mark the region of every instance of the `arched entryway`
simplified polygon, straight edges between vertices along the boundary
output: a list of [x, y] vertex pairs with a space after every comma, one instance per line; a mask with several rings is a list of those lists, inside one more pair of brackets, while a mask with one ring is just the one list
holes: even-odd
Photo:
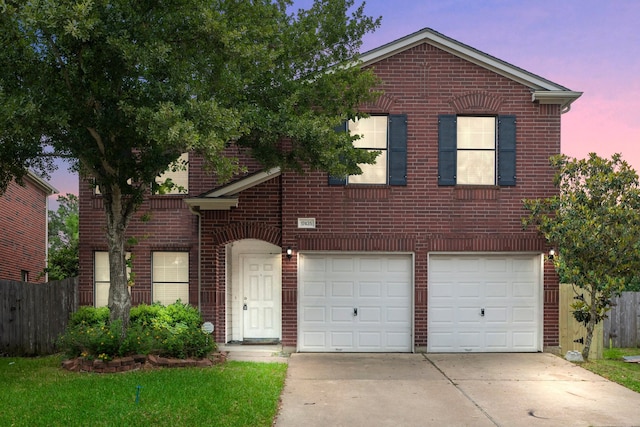
[[255, 239], [244, 239], [227, 244], [227, 293], [226, 298], [227, 314], [226, 325], [226, 342], [279, 342], [282, 334], [281, 322], [282, 314], [281, 304], [282, 286], [282, 255], [280, 247], [264, 241]]

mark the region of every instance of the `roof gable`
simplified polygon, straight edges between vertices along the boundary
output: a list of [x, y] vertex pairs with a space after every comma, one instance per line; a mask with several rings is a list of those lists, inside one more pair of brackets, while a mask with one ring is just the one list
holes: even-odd
[[532, 89], [532, 101], [537, 101], [544, 104], [560, 104], [564, 112], [568, 111], [571, 103], [581, 96], [583, 92], [575, 92], [563, 86], [501, 60], [467, 45], [457, 41], [429, 28], [426, 28], [364, 53], [359, 57], [362, 67], [369, 66], [404, 51], [424, 43], [429, 44], [453, 55], [475, 64], [526, 86]]

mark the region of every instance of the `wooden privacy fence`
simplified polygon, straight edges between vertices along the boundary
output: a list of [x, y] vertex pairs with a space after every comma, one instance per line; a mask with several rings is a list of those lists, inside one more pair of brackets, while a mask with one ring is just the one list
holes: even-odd
[[65, 331], [71, 313], [77, 310], [78, 306], [77, 277], [60, 281], [38, 284], [0, 280], [0, 354], [16, 356], [26, 356], [50, 354], [55, 352], [55, 342], [59, 335]]
[[608, 317], [604, 322], [604, 339], [606, 347], [623, 347], [636, 348], [640, 347], [640, 292], [623, 292], [620, 297], [612, 299], [611, 310], [607, 313]]
[[[575, 300], [576, 295], [571, 284], [560, 284], [560, 308], [559, 312], [560, 344], [560, 350], [562, 357], [569, 351], [577, 351], [582, 352], [586, 335], [586, 330], [585, 326], [574, 318], [571, 305]], [[596, 327], [594, 331], [589, 354], [589, 359], [601, 359], [603, 356], [603, 325], [601, 321]], [[582, 295], [583, 293], [579, 288], [578, 290]]]

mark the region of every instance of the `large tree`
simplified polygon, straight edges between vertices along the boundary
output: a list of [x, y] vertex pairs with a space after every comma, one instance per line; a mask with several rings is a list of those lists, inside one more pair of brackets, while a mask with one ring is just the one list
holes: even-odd
[[579, 160], [562, 155], [551, 158], [551, 164], [556, 170], [554, 183], [559, 189], [559, 195], [545, 199], [525, 200], [524, 205], [530, 214], [522, 221], [525, 226], [534, 225], [555, 248], [554, 264], [562, 280], [580, 289], [576, 294], [576, 300], [572, 305], [574, 317], [586, 326], [586, 335], [582, 356], [587, 361], [595, 325], [606, 317], [612, 297], [619, 294], [635, 277], [640, 268], [640, 190], [637, 173], [617, 153], [610, 159], [604, 159], [591, 152], [588, 158]]
[[333, 131], [343, 120], [357, 116], [358, 106], [373, 99], [376, 80], [371, 72], [362, 71], [355, 62], [363, 35], [379, 26], [379, 20], [364, 15], [363, 5], [355, 7], [352, 0], [316, 0], [309, 9], [291, 12], [292, 1], [277, 0], [0, 0], [0, 136], [3, 152], [32, 154], [35, 148], [76, 159], [81, 176], [92, 177], [102, 196], [105, 211], [111, 282], [109, 300], [111, 319], [128, 323], [130, 301], [127, 286], [125, 254], [125, 233], [130, 219], [147, 193], [155, 190], [155, 180], [187, 151], [203, 155], [211, 172], [223, 181], [240, 169], [237, 160], [223, 156], [224, 146], [233, 142], [266, 165], [301, 170], [306, 168], [326, 170], [337, 176], [360, 172], [358, 163], [373, 163], [376, 154], [354, 149], [350, 135]]

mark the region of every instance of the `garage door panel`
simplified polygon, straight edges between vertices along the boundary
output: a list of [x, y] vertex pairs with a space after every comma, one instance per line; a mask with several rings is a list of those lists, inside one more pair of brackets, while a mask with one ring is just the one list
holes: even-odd
[[306, 348], [312, 349], [316, 349], [318, 351], [325, 348], [327, 344], [326, 341], [326, 333], [321, 331], [305, 331], [301, 336], [301, 340]]
[[359, 285], [359, 297], [376, 297], [378, 298], [382, 296], [381, 292], [382, 284], [379, 282], [361, 282]]
[[330, 294], [333, 297], [353, 297], [354, 293], [354, 282], [341, 282], [335, 281], [330, 284], [331, 291]]
[[539, 255], [444, 255], [434, 254], [429, 257], [428, 336], [428, 351], [464, 352], [469, 351], [539, 351], [541, 344], [541, 301], [542, 275]]
[[351, 324], [353, 319], [353, 306], [335, 306], [331, 308], [331, 313], [330, 322], [335, 323], [346, 323]]
[[[299, 323], [300, 351], [352, 351], [356, 352], [411, 351], [412, 339], [413, 263], [410, 255], [328, 254], [302, 254], [298, 255], [300, 260]], [[318, 334], [323, 331], [326, 336], [322, 344]], [[320, 289], [320, 283], [326, 283], [324, 293]], [[322, 321], [323, 312], [329, 317]], [[316, 262], [320, 257], [325, 262]], [[309, 332], [314, 333], [306, 339]], [[324, 307], [324, 312], [317, 307]], [[307, 268], [309, 263], [313, 270]]]
[[361, 304], [358, 310], [358, 317], [359, 322], [364, 323], [371, 323], [382, 324], [382, 311], [380, 307], [363, 307]]
[[354, 348], [354, 332], [331, 332], [330, 334], [331, 338], [330, 342], [332, 347], [341, 351], [348, 351]]
[[485, 336], [485, 345], [488, 350], [493, 351], [506, 351], [508, 348], [508, 334], [504, 332], [488, 332]]
[[325, 307], [320, 307], [306, 306], [302, 311], [302, 319], [307, 323], [323, 323], [327, 321], [326, 312]]

